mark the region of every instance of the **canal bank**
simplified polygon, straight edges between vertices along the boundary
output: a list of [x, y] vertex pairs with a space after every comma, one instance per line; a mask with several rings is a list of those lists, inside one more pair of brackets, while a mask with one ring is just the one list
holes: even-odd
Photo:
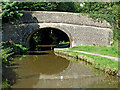
[[[99, 54], [99, 56], [95, 56], [93, 53], [93, 55], [90, 53], [83, 52], [81, 51], [82, 52], [78, 51], [70, 50], [66, 48], [67, 49], [55, 48], [54, 51], [56, 55], [63, 57], [67, 59], [71, 59], [72, 61], [76, 61], [77, 62], [81, 61], [81, 60], [86, 62], [90, 64], [95, 67], [95, 68], [103, 71], [104, 72], [110, 74], [108, 75], [113, 75], [114, 76], [115, 75], [120, 76], [119, 74], [118, 65], [119, 61], [117, 59], [116, 61], [108, 58], [102, 57], [101, 58]], [[90, 54], [92, 55], [87, 55]]]

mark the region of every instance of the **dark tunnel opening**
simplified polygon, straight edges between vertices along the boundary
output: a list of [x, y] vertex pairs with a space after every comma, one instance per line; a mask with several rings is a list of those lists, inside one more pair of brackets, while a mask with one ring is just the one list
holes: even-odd
[[64, 32], [58, 29], [54, 28], [41, 28], [43, 29], [39, 29], [32, 33], [32, 34], [29, 41], [29, 50], [36, 51], [53, 50], [55, 48], [65, 48], [70, 47], [70, 39], [68, 35]]

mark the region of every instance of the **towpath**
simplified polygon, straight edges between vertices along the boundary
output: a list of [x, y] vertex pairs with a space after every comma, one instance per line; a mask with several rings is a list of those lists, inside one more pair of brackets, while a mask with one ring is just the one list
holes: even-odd
[[[68, 50], [71, 51], [81, 53], [93, 55], [104, 57], [110, 59], [112, 59], [116, 61], [120, 61], [120, 58], [116, 57], [115, 57], [104, 55], [93, 53], [82, 51], [72, 50]], [[66, 50], [67, 52], [68, 48], [55, 48], [58, 50]]]

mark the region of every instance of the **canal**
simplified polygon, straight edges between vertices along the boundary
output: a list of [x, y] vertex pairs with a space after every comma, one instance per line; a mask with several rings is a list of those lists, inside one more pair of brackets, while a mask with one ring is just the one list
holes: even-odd
[[77, 63], [69, 61], [61, 57], [55, 55], [53, 51], [30, 51], [28, 55], [16, 55], [13, 62], [5, 71], [5, 75], [11, 82], [11, 88], [118, 88], [118, 82], [117, 77], [106, 74], [96, 69], [95, 69], [90, 65], [83, 62]]

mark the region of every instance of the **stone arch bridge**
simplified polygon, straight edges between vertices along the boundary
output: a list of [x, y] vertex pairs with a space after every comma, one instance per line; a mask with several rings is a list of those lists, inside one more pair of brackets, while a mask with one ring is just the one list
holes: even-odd
[[83, 46], [89, 45], [89, 46], [91, 45], [110, 46], [112, 41], [112, 31], [110, 28], [110, 27], [109, 23], [104, 20], [101, 22], [94, 20], [90, 18], [86, 15], [78, 14], [78, 13], [60, 12], [42, 11], [23, 11], [25, 12], [20, 12], [24, 14], [23, 15], [19, 21], [18, 20], [17, 24], [10, 24], [6, 25], [3, 29], [3, 41], [7, 41], [11, 39], [12, 40], [16, 43], [23, 44], [23, 45], [27, 45], [27, 43], [32, 33], [33, 33], [37, 30], [43, 28], [55, 28], [60, 30], [66, 33], [68, 36], [71, 42], [71, 46], [78, 46], [85, 45]]

